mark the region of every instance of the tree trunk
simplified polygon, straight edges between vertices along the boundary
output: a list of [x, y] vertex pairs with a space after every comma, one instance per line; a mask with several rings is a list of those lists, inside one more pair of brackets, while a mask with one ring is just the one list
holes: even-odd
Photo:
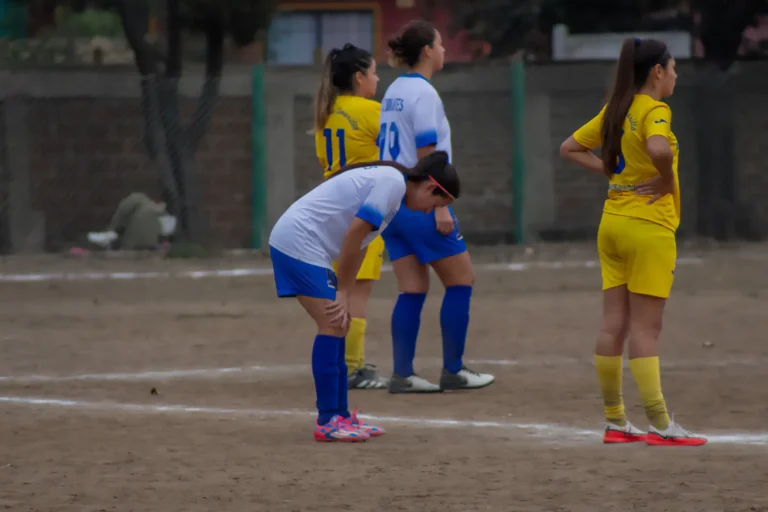
[[[224, 25], [221, 17], [213, 14], [205, 20], [207, 45], [206, 74], [198, 104], [190, 124], [185, 128], [181, 125], [179, 85], [182, 73], [182, 31], [179, 0], [167, 0], [167, 21], [168, 55], [164, 57], [158, 50], [146, 41], [149, 13], [147, 1], [137, 0], [121, 0], [117, 4], [127, 39], [134, 52], [137, 66], [141, 74], [141, 103], [144, 120], [144, 142], [149, 158], [158, 165], [163, 199], [167, 205], [168, 211], [179, 219], [177, 240], [203, 245], [209, 241], [203, 193], [198, 170], [194, 156], [209, 126], [213, 111], [219, 97], [224, 51]], [[158, 68], [164, 62], [166, 71], [161, 75]]]

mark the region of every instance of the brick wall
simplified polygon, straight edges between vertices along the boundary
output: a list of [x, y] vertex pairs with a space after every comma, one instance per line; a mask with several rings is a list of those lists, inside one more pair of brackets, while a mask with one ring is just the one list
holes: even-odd
[[[137, 81], [134, 74], [119, 75], [93, 72], [84, 77], [61, 73], [55, 77], [37, 73], [19, 76], [0, 76], [0, 115], [5, 101], [24, 101], [28, 108], [27, 145], [32, 206], [45, 214], [47, 248], [56, 250], [81, 240], [86, 231], [104, 227], [120, 199], [136, 189], [158, 198], [158, 176], [143, 148]], [[527, 96], [524, 128], [527, 172], [525, 219], [535, 236], [594, 237], [605, 194], [605, 180], [568, 165], [557, 155], [560, 142], [599, 110], [612, 67], [606, 63], [573, 63], [565, 65], [532, 66], [527, 69]], [[478, 243], [509, 241], [514, 225], [512, 202], [512, 119], [508, 65], [470, 66], [452, 66], [436, 76], [434, 82], [443, 97], [453, 132], [454, 158], [465, 188], [455, 207], [467, 239]], [[213, 243], [223, 247], [249, 247], [251, 243], [251, 72], [231, 71], [222, 84], [222, 98], [214, 109], [212, 123], [194, 159], [200, 174]], [[266, 74], [268, 228], [292, 201], [320, 182], [323, 175], [315, 156], [313, 138], [305, 132], [312, 126], [312, 97], [318, 80], [318, 70], [272, 68]], [[768, 137], [768, 63], [744, 63], [734, 72], [722, 94], [730, 94], [734, 146], [732, 166], [736, 173], [740, 197], [757, 223], [768, 227], [768, 207], [762, 199], [768, 194], [768, 174], [762, 149]], [[696, 200], [703, 173], [712, 171], [702, 147], [725, 145], [727, 141], [702, 139], [701, 113], [708, 108], [695, 93], [704, 79], [691, 63], [681, 64], [677, 94], [670, 100], [674, 113], [673, 128], [680, 139], [684, 234], [696, 229], [697, 209], [711, 207]], [[182, 84], [184, 118], [191, 116], [200, 82]], [[380, 96], [396, 75], [392, 70], [381, 69]], [[7, 160], [0, 142], [0, 166]]]
[[[46, 221], [46, 244], [49, 249], [58, 249], [82, 239], [86, 231], [102, 229], [107, 225], [118, 202], [130, 192], [139, 191], [160, 200], [158, 171], [148, 157], [142, 139], [143, 122], [138, 99], [58, 98], [27, 100], [29, 111], [30, 176], [32, 185], [32, 202], [35, 209], [44, 212]], [[210, 127], [195, 157], [203, 188], [205, 204], [213, 243], [228, 247], [245, 247], [250, 243], [251, 187], [250, 102], [243, 98], [225, 98], [216, 106]], [[196, 106], [196, 101], [187, 100], [182, 103], [182, 116], [188, 120]]]

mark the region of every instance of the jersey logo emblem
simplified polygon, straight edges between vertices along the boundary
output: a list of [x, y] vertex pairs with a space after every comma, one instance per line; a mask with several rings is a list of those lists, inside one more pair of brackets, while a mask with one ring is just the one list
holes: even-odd
[[660, 120], [655, 120], [654, 123], [657, 124], [666, 123], [668, 122], [664, 119], [658, 119]]
[[328, 287], [335, 290], [337, 287], [337, 277], [334, 272], [329, 269], [326, 269], [327, 273], [327, 283]]

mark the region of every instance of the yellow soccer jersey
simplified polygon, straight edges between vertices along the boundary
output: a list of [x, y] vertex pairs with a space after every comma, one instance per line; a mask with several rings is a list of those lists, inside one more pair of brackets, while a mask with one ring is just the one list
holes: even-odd
[[[634, 99], [624, 122], [619, 161], [610, 180], [613, 190], [609, 190], [607, 199], [604, 206], [604, 212], [612, 214], [644, 219], [664, 226], [675, 232], [680, 222], [680, 197], [678, 171], [679, 144], [671, 128], [671, 110], [667, 104], [645, 95], [637, 94]], [[631, 190], [620, 191], [621, 186], [636, 185], [658, 175], [658, 171], [653, 164], [647, 151], [646, 144], [647, 139], [657, 134], [668, 139], [674, 156], [673, 171], [675, 178], [675, 193], [664, 196], [651, 205], [647, 204], [649, 196], [638, 196]], [[592, 150], [602, 145], [601, 135], [602, 123], [605, 107], [598, 115], [576, 131], [573, 135], [576, 142]]]
[[343, 167], [351, 164], [379, 160], [379, 150], [376, 144], [379, 131], [379, 118], [381, 106], [378, 102], [357, 96], [343, 95], [336, 98], [332, 113], [329, 117], [323, 131], [315, 133], [316, 154], [323, 168], [325, 180]]

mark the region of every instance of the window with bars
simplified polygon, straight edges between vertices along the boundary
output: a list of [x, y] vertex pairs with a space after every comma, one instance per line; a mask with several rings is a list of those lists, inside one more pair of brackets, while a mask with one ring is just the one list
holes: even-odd
[[373, 52], [374, 40], [374, 19], [372, 11], [302, 11], [300, 12], [282, 12], [275, 16], [269, 30], [267, 45], [267, 62], [271, 64], [284, 65], [311, 65], [319, 61], [334, 47], [341, 48], [345, 43], [350, 43]]

